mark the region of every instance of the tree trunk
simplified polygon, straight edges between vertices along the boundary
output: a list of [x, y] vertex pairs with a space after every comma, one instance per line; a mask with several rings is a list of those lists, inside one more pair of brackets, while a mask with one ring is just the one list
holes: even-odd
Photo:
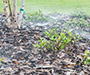
[[8, 23], [9, 28], [10, 26], [10, 21], [8, 9], [7, 2], [6, 0], [3, 0], [4, 5], [4, 9], [6, 16], [7, 21]]
[[[8, 0], [8, 7], [7, 5], [7, 0], [3, 0], [4, 4], [4, 10], [6, 14], [6, 18], [9, 26], [10, 27], [14, 29], [18, 27], [20, 28], [21, 27], [22, 17], [22, 16], [24, 12], [24, 6], [25, 0], [22, 0], [20, 11], [18, 18], [17, 20], [17, 0], [13, 0], [13, 11], [11, 10], [10, 1]], [[9, 17], [9, 15], [8, 8], [9, 5], [10, 15]], [[12, 14], [12, 12], [13, 12], [13, 13]], [[11, 19], [10, 20], [10, 18], [11, 18]]]
[[12, 26], [15, 28], [17, 28], [17, 0], [13, 0], [13, 15]]
[[24, 6], [25, 0], [22, 0], [20, 11], [18, 19], [18, 23], [17, 21], [18, 25], [19, 29], [21, 27], [22, 17], [24, 10]]
[[13, 0], [13, 17], [17, 18], [17, 0]]

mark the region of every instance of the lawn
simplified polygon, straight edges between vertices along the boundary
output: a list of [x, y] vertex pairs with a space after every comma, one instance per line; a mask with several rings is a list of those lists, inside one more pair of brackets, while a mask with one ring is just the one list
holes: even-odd
[[[70, 13], [74, 12], [75, 9], [78, 8], [82, 9], [87, 13], [89, 14], [90, 12], [90, 0], [25, 0], [25, 9], [26, 13], [31, 13], [37, 11], [39, 9], [44, 13], [50, 13], [57, 12], [65, 14], [72, 14]], [[3, 0], [0, 0], [0, 8], [1, 8], [0, 12], [5, 12], [3, 11], [4, 7], [3, 4]], [[20, 9], [21, 2], [20, 1], [22, 0], [16, 0], [18, 1], [17, 5], [18, 3], [18, 13], [19, 11], [19, 7]], [[11, 1], [13, 0], [9, 0]], [[11, 3], [12, 5], [12, 2]]]

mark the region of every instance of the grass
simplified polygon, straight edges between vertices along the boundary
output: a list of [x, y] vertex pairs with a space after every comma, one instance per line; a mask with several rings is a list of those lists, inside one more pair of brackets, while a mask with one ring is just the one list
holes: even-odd
[[[88, 15], [90, 12], [90, 0], [25, 0], [25, 9], [26, 13], [31, 13], [37, 11], [39, 8], [42, 12], [43, 13], [52, 13], [57, 12], [65, 14], [72, 14], [70, 13], [74, 12], [75, 8], [78, 8], [83, 9]], [[3, 11], [4, 7], [3, 4], [3, 0], [0, 0], [0, 10], [1, 8], [0, 12], [5, 12]], [[17, 0], [18, 4], [17, 2], [18, 8], [18, 13], [20, 8], [21, 2], [21, 0]], [[10, 0], [11, 2], [12, 5], [12, 0]]]

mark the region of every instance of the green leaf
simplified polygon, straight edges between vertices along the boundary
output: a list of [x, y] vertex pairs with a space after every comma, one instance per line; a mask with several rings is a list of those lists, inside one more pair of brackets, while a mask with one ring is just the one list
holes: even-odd
[[70, 51], [67, 52], [70, 53]]
[[45, 35], [48, 36], [49, 32], [47, 31], [45, 31]]
[[56, 32], [55, 35], [57, 38], [59, 36]]
[[68, 43], [72, 40], [68, 37], [66, 40], [67, 42], [65, 43]]
[[67, 27], [67, 31], [69, 28], [70, 27]]
[[41, 43], [38, 45], [42, 47], [42, 43]]
[[87, 63], [88, 66], [90, 64], [89, 60]]
[[53, 33], [53, 30], [49, 29], [50, 32]]
[[63, 39], [67, 38], [65, 37], [67, 36], [63, 36]]
[[64, 43], [65, 44], [67, 44], [67, 40], [65, 38]]
[[39, 43], [41, 43], [43, 39], [40, 37]]
[[62, 37], [65, 36], [64, 33], [61, 32], [61, 35]]
[[33, 45], [34, 48], [35, 46], [35, 44], [31, 44]]
[[86, 55], [88, 56], [89, 55], [89, 51], [85, 51]]
[[40, 40], [44, 40], [41, 38], [40, 36]]
[[76, 65], [76, 63], [73, 64]]
[[38, 43], [37, 45], [36, 43], [36, 47], [39, 47]]
[[43, 42], [41, 41], [43, 40], [39, 40], [39, 43]]
[[51, 34], [53, 33], [49, 33], [49, 36], [53, 35]]
[[42, 45], [46, 45], [46, 41], [44, 41], [43, 40]]
[[50, 39], [53, 40], [54, 40], [54, 34], [53, 37], [52, 35]]
[[87, 57], [87, 58], [90, 63], [90, 57]]
[[52, 46], [48, 45], [47, 48], [50, 48]]
[[1, 61], [2, 61], [1, 57], [0, 60]]
[[40, 51], [43, 52], [43, 49]]
[[57, 27], [55, 27], [55, 30], [57, 30]]
[[47, 48], [47, 50], [50, 50], [50, 48]]
[[59, 35], [58, 41], [62, 40], [61, 39], [61, 37]]
[[69, 36], [71, 36], [71, 31], [67, 32], [69, 33]]
[[59, 43], [59, 48], [61, 45], [61, 43]]
[[83, 67], [85, 66], [83, 65], [82, 65]]
[[88, 55], [84, 55], [84, 60], [87, 56]]
[[61, 46], [61, 49], [64, 49], [64, 46]]
[[48, 40], [47, 43], [50, 43]]
[[87, 65], [87, 63], [88, 62], [84, 61], [84, 64]]
[[55, 46], [55, 50], [57, 51], [58, 50]]

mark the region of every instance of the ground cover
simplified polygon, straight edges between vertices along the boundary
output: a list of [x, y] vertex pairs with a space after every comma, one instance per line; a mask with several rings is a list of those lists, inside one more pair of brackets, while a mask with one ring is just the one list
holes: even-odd
[[[58, 12], [64, 14], [72, 14], [70, 13], [75, 12], [73, 11], [77, 9], [76, 8], [82, 9], [85, 10], [86, 13], [90, 13], [90, 9], [89, 11], [90, 6], [88, 5], [90, 5], [90, 1], [88, 0], [67, 0], [69, 1], [65, 0], [43, 0], [45, 1], [41, 0], [36, 1], [38, 0], [26, 0], [25, 5], [25, 9], [26, 13], [30, 13], [38, 11], [40, 9], [42, 12], [47, 14], [48, 13]], [[0, 0], [0, 12], [4, 12], [4, 11], [3, 8], [4, 10], [3, 2], [4, 1]], [[20, 3], [21, 0], [17, 0], [18, 4], [17, 2], [18, 8], [20, 8], [20, 7], [21, 3], [20, 5], [21, 1]], [[11, 2], [12, 5], [12, 0], [10, 0]], [[19, 9], [18, 10], [19, 13]]]

